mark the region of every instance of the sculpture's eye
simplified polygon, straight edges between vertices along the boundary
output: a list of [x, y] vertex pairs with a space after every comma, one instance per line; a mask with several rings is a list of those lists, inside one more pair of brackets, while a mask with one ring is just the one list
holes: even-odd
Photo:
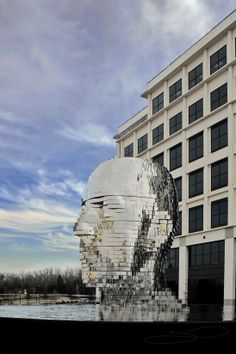
[[84, 206], [86, 202], [82, 199], [81, 200], [81, 206]]
[[98, 201], [100, 202], [95, 202], [91, 203], [91, 204], [96, 206], [100, 208], [102, 208], [104, 206], [104, 202], [102, 201]]

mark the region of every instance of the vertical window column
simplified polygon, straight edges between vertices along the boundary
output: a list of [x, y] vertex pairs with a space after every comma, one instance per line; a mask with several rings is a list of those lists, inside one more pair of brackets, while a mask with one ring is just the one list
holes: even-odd
[[[210, 165], [206, 165], [204, 168], [203, 191], [204, 189], [204, 202], [203, 202], [205, 213], [208, 213], [209, 209], [208, 196], [207, 198], [208, 193], [210, 190]], [[206, 156], [209, 156], [211, 152], [210, 151], [210, 137], [211, 133], [210, 132], [210, 128], [205, 128], [207, 129], [204, 129], [203, 133], [205, 145], [205, 152]], [[204, 230], [208, 230], [210, 227], [209, 222], [209, 218], [205, 217], [203, 221], [204, 229]]]
[[[187, 148], [188, 148], [187, 143], [186, 134], [186, 130], [183, 130], [181, 134], [182, 144], [182, 157], [183, 161], [182, 184], [182, 234], [185, 235], [188, 233], [188, 209], [186, 201], [188, 198], [188, 192], [186, 187], [188, 182], [187, 181], [187, 153], [188, 155]], [[186, 106], [186, 111], [187, 109], [187, 104]]]
[[234, 170], [235, 162], [234, 145], [235, 127], [235, 121], [233, 108], [233, 104], [229, 104], [227, 108], [228, 110], [228, 164], [228, 204], [230, 212], [228, 217], [228, 221], [231, 225], [235, 223], [235, 217], [234, 217], [236, 210], [235, 211], [236, 208], [234, 196], [234, 186], [235, 174]]

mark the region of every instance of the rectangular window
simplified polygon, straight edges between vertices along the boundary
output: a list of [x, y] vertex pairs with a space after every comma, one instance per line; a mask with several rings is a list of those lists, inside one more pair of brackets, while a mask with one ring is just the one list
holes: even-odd
[[148, 145], [147, 147], [147, 134], [145, 134], [145, 135], [138, 139], [138, 154], [142, 152], [147, 149]]
[[225, 199], [218, 200], [211, 203], [211, 228], [213, 228], [227, 225], [228, 221], [228, 200], [227, 198], [223, 198]]
[[152, 138], [153, 142], [152, 140], [153, 145], [154, 145], [164, 139], [164, 124], [162, 124], [157, 127], [153, 129], [152, 134]]
[[211, 152], [217, 151], [218, 150], [228, 145], [228, 134], [227, 123], [227, 119], [224, 119], [211, 127]]
[[189, 209], [189, 232], [195, 232], [203, 230], [203, 205], [199, 205], [201, 206], [194, 207]]
[[130, 144], [124, 148], [124, 156], [127, 157], [133, 157], [133, 143]]
[[189, 162], [191, 162], [202, 157], [203, 157], [203, 132], [202, 132], [195, 135], [189, 139]]
[[205, 243], [207, 244], [203, 244], [203, 260], [202, 264], [205, 265], [210, 265], [211, 263], [211, 244], [209, 243]]
[[215, 110], [216, 109], [221, 106], [227, 102], [227, 83], [224, 84], [218, 88], [211, 92], [211, 111]]
[[180, 112], [171, 118], [170, 117], [169, 125], [170, 123], [169, 128], [169, 133], [170, 135], [182, 129], [182, 112]]
[[223, 187], [228, 185], [228, 159], [226, 158], [212, 164], [211, 167], [211, 190], [215, 190]]
[[169, 87], [169, 101], [170, 103], [182, 95], [182, 79], [179, 79], [178, 81], [173, 84], [173, 85]]
[[199, 119], [203, 116], [203, 99], [201, 99], [199, 100], [193, 104], [189, 106], [189, 124], [190, 124]]
[[156, 97], [152, 100], [152, 113], [153, 115], [157, 112], [161, 110], [164, 106], [164, 93], [162, 92], [161, 94]]
[[174, 180], [178, 196], [178, 200], [179, 202], [182, 201], [182, 177], [179, 177]]
[[213, 242], [195, 245], [189, 247], [189, 265], [190, 267], [197, 266], [207, 266], [212, 265], [223, 264], [224, 262], [224, 241], [215, 241], [217, 242]]
[[197, 196], [201, 194], [203, 194], [203, 168], [200, 169], [195, 171], [194, 171], [189, 174], [189, 198]]
[[178, 268], [179, 266], [179, 249], [177, 248], [171, 248], [167, 260], [168, 268]]
[[190, 89], [196, 85], [203, 80], [203, 65], [202, 63], [200, 64], [188, 73], [188, 88]]
[[176, 236], [178, 236], [182, 234], [182, 211], [179, 211], [179, 225], [178, 230], [176, 234]]
[[220, 49], [212, 55], [210, 57], [210, 74], [212, 74], [222, 67], [227, 63], [227, 56], [226, 49], [226, 45]]
[[182, 143], [179, 143], [170, 149], [170, 170], [173, 170], [178, 168], [182, 166]]
[[153, 157], [152, 160], [153, 163], [157, 163], [161, 165], [162, 167], [164, 164], [164, 152], [161, 153]]

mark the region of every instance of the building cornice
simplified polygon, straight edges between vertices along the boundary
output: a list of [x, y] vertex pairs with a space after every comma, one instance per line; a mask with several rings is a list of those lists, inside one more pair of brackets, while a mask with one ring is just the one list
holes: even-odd
[[214, 27], [205, 35], [188, 49], [148, 82], [148, 87], [146, 91], [140, 95], [141, 97], [148, 98], [148, 94], [155, 90], [158, 86], [162, 85], [164, 81], [169, 79], [170, 76], [172, 76], [181, 69], [182, 66], [186, 65], [193, 60], [193, 57], [198, 55], [202, 52], [209, 47], [209, 43], [212, 43], [218, 40], [219, 38], [224, 36], [228, 30], [232, 28], [236, 23], [236, 10], [231, 13], [219, 23]]

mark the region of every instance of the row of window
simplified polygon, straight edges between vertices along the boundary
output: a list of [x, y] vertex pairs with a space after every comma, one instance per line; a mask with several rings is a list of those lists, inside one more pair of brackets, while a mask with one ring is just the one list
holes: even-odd
[[[227, 102], [227, 83], [214, 90], [211, 94], [211, 111], [219, 107]], [[204, 116], [203, 115], [203, 99], [201, 98], [188, 107], [188, 119], [190, 124]], [[171, 135], [178, 131], [182, 129], [182, 112], [180, 112], [174, 116], [170, 118], [169, 123], [169, 135]], [[164, 139], [164, 125], [162, 124], [153, 130], [153, 145], [159, 142]]]
[[[225, 254], [224, 245], [224, 241], [217, 241], [213, 242], [195, 245], [189, 247], [189, 267], [200, 266], [205, 266], [223, 264], [224, 262], [224, 252]], [[179, 248], [174, 248], [170, 250], [167, 260], [168, 268], [179, 268]]]
[[[211, 191], [224, 187], [228, 185], [228, 157], [218, 161], [211, 164]], [[189, 198], [195, 197], [204, 193], [204, 177], [203, 168], [199, 169], [189, 173]], [[179, 177], [174, 180], [177, 191], [178, 197], [178, 202], [182, 201], [182, 177]]]
[[[228, 224], [228, 198], [225, 198], [211, 202], [211, 228], [214, 228], [224, 226]], [[203, 205], [198, 205], [198, 206], [190, 208], [189, 209], [189, 233], [191, 233], [204, 230], [203, 229]], [[177, 234], [177, 235], [181, 235], [182, 233], [182, 212], [180, 212], [179, 219], [179, 228]]]
[[[211, 126], [211, 152], [216, 151], [228, 145], [228, 131], [227, 118]], [[203, 131], [189, 138], [189, 162], [191, 162], [202, 157], [203, 157]], [[182, 166], [182, 147], [181, 143], [170, 149], [170, 169], [172, 170]], [[153, 130], [153, 144], [154, 144], [164, 139], [164, 125], [162, 124], [154, 129]], [[146, 134], [138, 139], [138, 154], [144, 151], [148, 148], [148, 135]], [[124, 148], [124, 157], [134, 156], [133, 142]], [[174, 129], [179, 123], [178, 118], [176, 118], [173, 122], [171, 127]], [[158, 155], [160, 157], [155, 157], [155, 162], [159, 162], [158, 159], [163, 159], [164, 155], [161, 157]], [[177, 156], [179, 158], [176, 160]]]
[[[224, 119], [211, 127], [211, 152], [214, 152], [223, 148], [228, 145], [228, 134], [227, 119]], [[189, 163], [203, 157], [204, 153], [204, 148], [203, 131], [189, 138]], [[180, 143], [170, 148], [170, 171], [174, 170], [182, 166], [182, 143]], [[153, 158], [153, 162], [157, 162], [163, 165], [164, 161], [164, 151]]]
[[[222, 67], [227, 64], [227, 49], [226, 45], [220, 49], [212, 55], [210, 57], [210, 74], [212, 74], [218, 70]], [[195, 86], [203, 80], [203, 63], [201, 63], [188, 73], [188, 88], [189, 90]], [[180, 79], [169, 87], [169, 103], [170, 103], [182, 95], [182, 79]], [[159, 111], [164, 107], [164, 92], [160, 94], [152, 100], [152, 113], [154, 114]]]

